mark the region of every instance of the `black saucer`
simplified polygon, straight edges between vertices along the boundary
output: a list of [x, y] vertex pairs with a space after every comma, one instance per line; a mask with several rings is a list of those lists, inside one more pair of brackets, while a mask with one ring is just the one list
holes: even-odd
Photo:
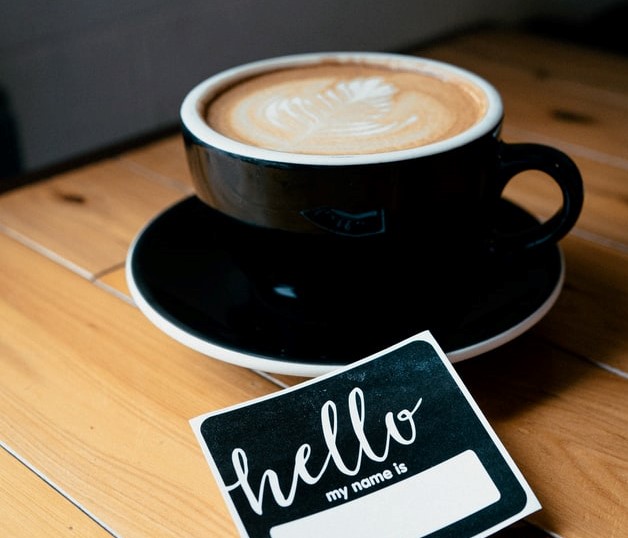
[[[158, 327], [179, 342], [211, 357], [248, 367], [276, 373], [309, 376], [318, 375], [372, 354], [424, 330], [430, 330], [452, 362], [467, 359], [506, 343], [530, 328], [544, 316], [555, 302], [562, 288], [564, 269], [562, 254], [558, 246], [506, 257], [486, 257], [471, 272], [460, 269], [466, 276], [463, 286], [453, 286], [449, 281], [430, 283], [430, 288], [442, 291], [442, 311], [431, 319], [422, 308], [420, 300], [402, 311], [374, 312], [372, 326], [366, 327], [347, 318], [305, 320], [278, 311], [263, 301], [230, 252], [233, 243], [228, 222], [193, 196], [174, 205], [152, 220], [138, 235], [130, 248], [127, 260], [127, 280], [134, 300], [143, 313]], [[512, 203], [504, 202], [500, 212], [503, 227], [517, 228], [536, 224], [534, 217]], [[410, 295], [416, 283], [408, 282], [406, 286]]]

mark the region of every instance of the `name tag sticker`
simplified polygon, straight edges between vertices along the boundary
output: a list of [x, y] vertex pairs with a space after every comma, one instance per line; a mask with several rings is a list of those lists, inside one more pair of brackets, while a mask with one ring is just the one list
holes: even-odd
[[343, 538], [357, 536], [363, 538], [486, 537], [541, 508], [533, 492], [431, 334], [424, 332], [383, 351], [324, 376], [233, 407], [196, 417], [190, 422], [242, 537], [255, 538]]

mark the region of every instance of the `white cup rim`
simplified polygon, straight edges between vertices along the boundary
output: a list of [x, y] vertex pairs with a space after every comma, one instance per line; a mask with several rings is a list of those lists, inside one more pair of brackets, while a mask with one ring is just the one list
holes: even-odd
[[[328, 166], [372, 164], [408, 160], [442, 153], [465, 145], [492, 131], [500, 124], [503, 114], [503, 106], [501, 98], [494, 86], [475, 73], [448, 63], [416, 56], [393, 53], [371, 52], [321, 52], [289, 55], [251, 62], [222, 71], [200, 82], [185, 96], [180, 109], [180, 117], [183, 125], [200, 142], [227, 153], [245, 158], [277, 163]], [[274, 69], [312, 64], [327, 60], [382, 62], [398, 62], [402, 65], [437, 74], [441, 77], [458, 77], [470, 82], [482, 91], [487, 101], [487, 110], [483, 117], [468, 129], [450, 138], [414, 148], [367, 154], [343, 155], [292, 153], [258, 147], [232, 139], [211, 128], [203, 117], [206, 102], [220, 89], [228, 86], [239, 80]]]

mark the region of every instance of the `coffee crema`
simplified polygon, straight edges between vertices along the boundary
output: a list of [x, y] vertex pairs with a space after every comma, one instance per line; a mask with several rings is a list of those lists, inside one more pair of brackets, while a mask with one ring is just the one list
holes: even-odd
[[257, 147], [284, 152], [320, 155], [360, 155], [409, 149], [448, 139], [472, 127], [486, 113], [487, 101], [481, 90], [471, 83], [461, 78], [449, 80], [429, 72], [390, 68], [384, 65], [346, 62], [340, 63], [328, 62], [275, 70], [245, 79], [227, 88], [208, 103], [205, 118], [211, 128], [229, 138]]

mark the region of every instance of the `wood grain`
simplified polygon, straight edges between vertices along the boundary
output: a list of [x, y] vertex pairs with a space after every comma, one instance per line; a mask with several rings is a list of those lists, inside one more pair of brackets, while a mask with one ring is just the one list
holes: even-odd
[[[628, 254], [571, 236], [563, 242], [566, 268], [566, 283], [560, 297], [554, 307], [536, 329], [537, 334], [541, 335], [558, 347], [569, 351], [573, 354], [600, 365], [618, 369], [628, 379], [628, 269]], [[624, 403], [628, 404], [628, 392]]]
[[157, 213], [183, 197], [181, 192], [134, 172], [114, 161], [110, 160], [81, 168], [6, 194], [0, 198], [0, 228], [44, 252], [49, 253], [70, 266], [91, 276], [107, 270], [124, 262], [129, 244], [142, 227]]
[[477, 32], [469, 32], [447, 40], [445, 44], [490, 62], [499, 62], [529, 72], [536, 73], [539, 78], [550, 76], [606, 90], [618, 91], [624, 93], [628, 92], [628, 71], [626, 67], [627, 60], [624, 56], [579, 45], [512, 29], [493, 28]]
[[153, 327], [138, 310], [69, 271], [0, 234], [0, 247], [5, 261], [0, 266], [0, 322], [4, 333], [12, 337], [0, 340], [1, 353], [0, 428], [5, 442], [95, 515], [122, 536], [236, 536], [235, 530], [187, 420], [194, 416], [273, 391], [278, 388], [248, 370], [218, 362], [184, 348]]
[[2, 501], [0, 508], [0, 527], [3, 536], [14, 538], [31, 538], [35, 537], [58, 538], [80, 537], [101, 538], [111, 538], [111, 534], [86, 515], [43, 480], [5, 450], [0, 447], [0, 497]]
[[465, 383], [544, 506], [543, 510], [529, 519], [541, 527], [561, 536], [595, 538], [601, 536], [622, 538], [628, 525], [628, 462], [625, 456], [628, 452], [628, 416], [626, 412], [628, 381], [605, 371], [541, 341], [531, 333], [508, 345], [474, 360], [461, 363], [456, 367]]
[[97, 282], [114, 291], [122, 294], [130, 300], [131, 298], [130, 292], [127, 283], [124, 267], [119, 267], [102, 274], [98, 277]]
[[120, 156], [120, 163], [138, 172], [174, 187], [183, 192], [191, 194], [193, 190], [191, 177], [186, 160], [183, 140], [181, 135], [173, 135], [162, 140], [154, 142], [144, 147], [130, 151]]

